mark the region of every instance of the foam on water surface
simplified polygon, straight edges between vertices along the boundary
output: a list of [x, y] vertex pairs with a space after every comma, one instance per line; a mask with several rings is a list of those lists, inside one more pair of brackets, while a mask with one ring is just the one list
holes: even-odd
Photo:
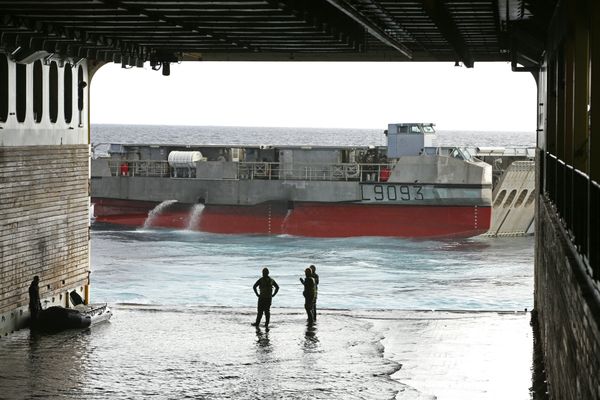
[[[287, 307], [301, 307], [303, 301], [299, 279], [308, 265], [315, 264], [321, 279], [319, 302], [322, 307], [352, 309], [449, 309], [472, 310], [521, 310], [532, 307], [533, 276], [533, 238], [494, 239], [481, 237], [452, 242], [416, 241], [388, 238], [317, 239], [288, 236], [218, 235], [198, 232], [159, 230], [136, 231], [120, 230], [102, 230], [102, 226], [95, 225], [92, 236], [93, 295], [95, 301], [121, 302], [129, 299], [131, 292], [153, 304], [192, 304], [212, 306], [244, 307], [254, 303], [254, 294], [251, 288], [263, 267], [268, 267], [282, 290], [273, 305]], [[125, 299], [120, 293], [128, 293]]]

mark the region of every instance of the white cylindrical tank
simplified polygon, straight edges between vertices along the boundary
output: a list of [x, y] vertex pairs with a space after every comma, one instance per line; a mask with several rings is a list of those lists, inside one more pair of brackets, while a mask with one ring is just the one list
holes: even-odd
[[197, 163], [202, 160], [202, 155], [200, 151], [171, 151], [168, 156], [168, 162], [171, 168], [195, 168]]

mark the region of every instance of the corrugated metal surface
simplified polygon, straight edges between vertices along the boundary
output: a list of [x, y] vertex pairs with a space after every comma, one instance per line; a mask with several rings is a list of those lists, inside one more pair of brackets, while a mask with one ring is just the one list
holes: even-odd
[[56, 146], [0, 147], [0, 314], [28, 305], [28, 287], [34, 275], [40, 275], [40, 293], [42, 297], [57, 295], [68, 289], [88, 284], [89, 266], [89, 202], [88, 191], [89, 145]]

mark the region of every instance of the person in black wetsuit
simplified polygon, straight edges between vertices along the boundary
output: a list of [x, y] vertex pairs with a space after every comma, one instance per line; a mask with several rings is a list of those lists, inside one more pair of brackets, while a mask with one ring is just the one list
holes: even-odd
[[312, 270], [309, 268], [305, 268], [305, 278], [300, 278], [301, 283], [304, 285], [303, 295], [305, 299], [305, 309], [307, 313], [308, 321], [309, 324], [313, 324], [315, 320], [313, 312], [316, 293], [316, 286], [314, 278], [312, 276]]
[[39, 292], [39, 277], [35, 275], [29, 287], [29, 310], [31, 315], [31, 319], [36, 320], [39, 314], [42, 309]]
[[311, 273], [312, 271], [312, 276], [315, 282], [315, 293], [313, 305], [313, 318], [315, 322], [317, 318], [317, 308], [316, 306], [318, 294], [319, 276], [316, 272], [316, 268], [315, 265], [310, 265]]
[[[272, 298], [279, 292], [279, 286], [273, 279], [269, 277], [269, 272], [268, 268], [263, 268], [262, 273], [263, 276], [257, 280], [253, 287], [253, 289], [258, 299], [257, 313], [256, 322], [251, 325], [259, 327], [263, 312], [265, 315], [265, 327], [268, 327], [270, 320], [270, 309]], [[260, 290], [260, 294], [257, 290], [258, 287]]]

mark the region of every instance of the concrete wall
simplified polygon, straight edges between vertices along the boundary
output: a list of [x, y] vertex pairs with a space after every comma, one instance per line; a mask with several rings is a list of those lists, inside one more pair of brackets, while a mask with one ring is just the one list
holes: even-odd
[[600, 287], [591, 280], [590, 276], [573, 249], [551, 204], [541, 197], [536, 223], [536, 231], [537, 239], [535, 271], [535, 309], [537, 313], [540, 337], [542, 341], [550, 399], [566, 400], [600, 399]]

